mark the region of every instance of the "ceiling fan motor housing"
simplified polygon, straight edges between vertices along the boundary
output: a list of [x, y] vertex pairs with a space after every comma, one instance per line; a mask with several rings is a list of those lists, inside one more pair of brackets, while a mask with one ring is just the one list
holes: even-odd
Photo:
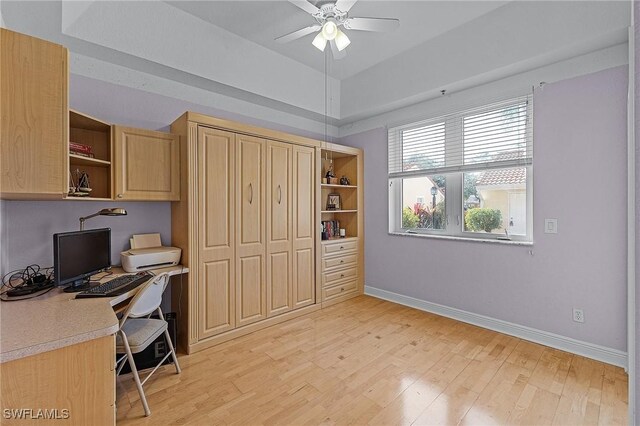
[[334, 3], [326, 3], [319, 7], [319, 11], [313, 15], [316, 20], [322, 25], [328, 18], [333, 18], [338, 26], [343, 24], [347, 17], [347, 12], [343, 12], [337, 9], [336, 8]]

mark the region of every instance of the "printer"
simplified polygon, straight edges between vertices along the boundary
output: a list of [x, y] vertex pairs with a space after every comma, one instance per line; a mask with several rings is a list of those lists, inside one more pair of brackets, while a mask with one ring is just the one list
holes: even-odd
[[176, 247], [166, 247], [161, 245], [160, 238], [160, 234], [142, 234], [140, 235], [134, 235], [131, 239], [131, 249], [127, 250], [121, 252], [121, 258], [122, 268], [129, 273], [178, 265], [181, 257], [181, 249]]

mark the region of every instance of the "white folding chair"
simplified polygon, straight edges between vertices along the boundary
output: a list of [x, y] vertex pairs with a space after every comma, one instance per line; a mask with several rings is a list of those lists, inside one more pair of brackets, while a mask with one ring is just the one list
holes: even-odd
[[[169, 281], [169, 276], [166, 272], [152, 278], [146, 283], [142, 285], [140, 289], [132, 299], [119, 322], [120, 327], [116, 337], [116, 353], [123, 354], [116, 362], [118, 376], [124, 365], [128, 361], [135, 381], [146, 416], [151, 414], [144, 392], [143, 386], [149, 378], [163, 363], [171, 354], [178, 375], [181, 371], [176, 354], [168, 332], [168, 324], [164, 319], [160, 305], [164, 291]], [[154, 342], [163, 332], [170, 351], [146, 377], [143, 381], [141, 381], [134, 361], [133, 354], [141, 352]], [[154, 311], [158, 314], [160, 319], [149, 318]]]

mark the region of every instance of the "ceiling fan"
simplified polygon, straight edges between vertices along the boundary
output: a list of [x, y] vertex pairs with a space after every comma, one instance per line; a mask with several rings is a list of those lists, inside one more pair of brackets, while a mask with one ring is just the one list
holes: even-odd
[[313, 40], [312, 44], [322, 52], [325, 48], [328, 41], [335, 59], [341, 59], [347, 54], [343, 51], [351, 42], [347, 36], [341, 29], [380, 32], [387, 32], [396, 29], [399, 25], [399, 20], [391, 18], [379, 18], [349, 17], [348, 12], [357, 0], [317, 1], [318, 6], [306, 0], [288, 0], [292, 3], [308, 13], [315, 19], [317, 23], [274, 39], [280, 43], [286, 43], [298, 39], [314, 32], [319, 32]]

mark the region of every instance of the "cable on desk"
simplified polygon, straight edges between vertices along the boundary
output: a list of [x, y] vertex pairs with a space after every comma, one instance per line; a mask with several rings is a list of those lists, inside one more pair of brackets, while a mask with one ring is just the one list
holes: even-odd
[[[38, 264], [33, 264], [21, 269], [17, 269], [9, 272], [2, 277], [0, 287], [0, 301], [13, 301], [24, 300], [38, 297], [49, 292], [54, 288], [53, 283], [53, 267], [41, 268]], [[31, 287], [35, 287], [32, 293], [21, 296], [10, 296], [6, 294], [12, 290]], [[39, 291], [37, 287], [43, 287]]]

